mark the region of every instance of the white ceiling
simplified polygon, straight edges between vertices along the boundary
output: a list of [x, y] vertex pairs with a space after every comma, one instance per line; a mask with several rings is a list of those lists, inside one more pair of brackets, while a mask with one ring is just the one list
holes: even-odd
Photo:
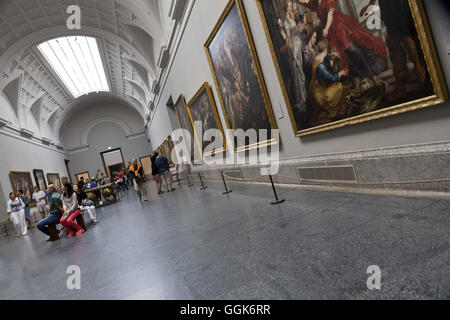
[[[65, 87], [37, 50], [36, 46], [44, 41], [66, 35], [83, 35], [96, 37], [98, 42], [111, 90], [110, 96], [125, 99], [127, 103], [138, 111], [144, 120], [149, 112], [148, 107], [154, 98], [153, 87], [161, 72], [161, 65], [157, 66], [163, 51], [167, 49], [167, 43], [173, 28], [169, 30], [173, 20], [169, 15], [173, 8], [174, 0], [14, 0], [0, 0], [0, 93], [8, 99], [20, 128], [30, 130], [37, 137], [50, 139], [58, 142], [61, 125], [66, 122], [65, 118], [71, 109], [79, 104], [79, 100], [89, 103], [89, 95], [74, 100]], [[82, 14], [82, 30], [68, 30], [66, 23], [69, 16], [66, 12], [67, 7], [75, 4], [80, 6]]]

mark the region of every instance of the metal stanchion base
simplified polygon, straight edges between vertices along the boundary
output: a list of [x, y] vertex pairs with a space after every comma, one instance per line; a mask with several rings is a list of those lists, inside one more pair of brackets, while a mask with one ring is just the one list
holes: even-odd
[[271, 206], [272, 205], [280, 204], [286, 201], [285, 199], [281, 199], [283, 200], [279, 200], [277, 201], [271, 202]]
[[222, 193], [223, 195], [228, 194], [232, 192], [232, 190], [227, 191]]

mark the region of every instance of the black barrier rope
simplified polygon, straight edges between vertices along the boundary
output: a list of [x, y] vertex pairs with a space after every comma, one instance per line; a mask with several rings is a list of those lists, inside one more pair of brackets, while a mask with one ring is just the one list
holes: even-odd
[[225, 189], [225, 192], [221, 193], [225, 195], [226, 194], [228, 194], [232, 192], [232, 190], [228, 190], [227, 186], [223, 172], [222, 170], [221, 173], [221, 174]]
[[279, 204], [285, 202], [285, 199], [279, 200], [275, 187], [273, 180], [272, 175], [269, 175], [271, 183], [275, 197], [276, 201], [270, 203], [273, 205]]
[[200, 190], [204, 190], [207, 189], [207, 185], [206, 187], [203, 182], [202, 175], [203, 174], [199, 173], [199, 176], [202, 187], [201, 186]]

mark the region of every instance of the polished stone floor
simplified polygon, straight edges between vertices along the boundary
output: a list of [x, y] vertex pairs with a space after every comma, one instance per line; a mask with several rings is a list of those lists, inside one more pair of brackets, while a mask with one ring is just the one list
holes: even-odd
[[[286, 198], [286, 203], [271, 207], [272, 194], [270, 188], [263, 186], [230, 185], [234, 192], [227, 196], [221, 195], [223, 185], [208, 183], [209, 189], [200, 192], [198, 185], [192, 188], [180, 187], [173, 193], [153, 197], [149, 203], [141, 205], [133, 192], [128, 192], [120, 203], [97, 210], [100, 224], [89, 227], [88, 231], [77, 238], [65, 239], [52, 243], [46, 242], [47, 237], [34, 229], [26, 238], [0, 238], [0, 299], [382, 299], [423, 299], [450, 298], [450, 202], [442, 200], [285, 189], [280, 189], [280, 196]], [[371, 265], [377, 265], [382, 269], [381, 290], [368, 290], [366, 269]], [[78, 265], [81, 270], [81, 290], [71, 290], [66, 287], [68, 265]]]

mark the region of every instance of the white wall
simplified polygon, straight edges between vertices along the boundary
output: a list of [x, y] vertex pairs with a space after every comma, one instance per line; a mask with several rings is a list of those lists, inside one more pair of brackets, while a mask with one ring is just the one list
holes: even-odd
[[[450, 140], [450, 103], [421, 110], [330, 131], [301, 138], [295, 136], [290, 121], [276, 72], [255, 0], [243, 0], [244, 4], [271, 101], [274, 108], [281, 103], [284, 119], [277, 119], [283, 144], [280, 155], [281, 159], [302, 156], [395, 146], [416, 144]], [[217, 93], [203, 46], [229, 0], [197, 0], [195, 4], [190, 18], [165, 86], [162, 91], [161, 98], [157, 104], [158, 109], [148, 131], [148, 135], [154, 148], [162, 143], [170, 133], [171, 127], [170, 122], [165, 104], [171, 94], [175, 102], [180, 93], [184, 94], [188, 102], [205, 80], [210, 83], [223, 125], [224, 121]], [[450, 83], [450, 63], [446, 50], [440, 23], [449, 18], [448, 11], [440, 7], [441, 0], [426, 0], [425, 2], [441, 62], [448, 83]]]
[[67, 150], [78, 148], [86, 144], [86, 139], [90, 132], [90, 130], [102, 122], [107, 121], [114, 121], [124, 129], [127, 135], [131, 135], [144, 132], [144, 125], [143, 120], [136, 110], [129, 106], [119, 102], [110, 100], [112, 101], [100, 101], [90, 103], [82, 107], [78, 107], [69, 114], [67, 116], [67, 122], [62, 131], [63, 137], [62, 141]]
[[98, 169], [105, 173], [106, 173], [100, 156], [100, 152], [107, 151], [109, 146], [113, 149], [122, 148], [123, 156], [126, 164], [134, 158], [150, 155], [152, 151], [145, 135], [132, 139], [127, 138], [124, 130], [117, 124], [110, 122], [106, 122], [98, 125], [90, 131], [88, 138], [89, 149], [85, 151], [74, 153], [69, 155], [70, 165], [70, 169], [73, 176], [73, 180], [75, 183], [75, 175], [89, 170], [90, 176], [95, 176]]
[[36, 184], [33, 174], [33, 169], [42, 169], [45, 175], [48, 173], [59, 173], [61, 177], [67, 177], [68, 175], [65, 165], [64, 159], [67, 159], [66, 153], [48, 149], [42, 146], [5, 135], [3, 132], [0, 132], [0, 147], [1, 151], [0, 162], [0, 191], [3, 191], [0, 195], [0, 221], [4, 221], [7, 217], [6, 210], [6, 202], [8, 198], [8, 194], [13, 191], [9, 175], [10, 171], [29, 171], [32, 177], [33, 184]]

